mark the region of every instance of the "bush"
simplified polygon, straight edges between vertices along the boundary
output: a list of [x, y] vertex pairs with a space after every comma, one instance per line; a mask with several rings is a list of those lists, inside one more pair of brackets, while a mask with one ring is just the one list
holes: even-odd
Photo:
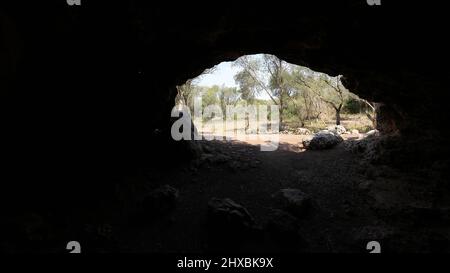
[[360, 113], [363, 108], [363, 106], [362, 102], [356, 99], [352, 98], [350, 98], [350, 99], [346, 101], [344, 106], [343, 108], [343, 112], [345, 113], [352, 114], [356, 114]]

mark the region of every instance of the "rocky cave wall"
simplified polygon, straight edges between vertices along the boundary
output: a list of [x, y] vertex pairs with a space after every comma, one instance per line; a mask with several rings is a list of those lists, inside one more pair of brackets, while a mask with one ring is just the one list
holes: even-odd
[[[448, 60], [448, 42], [444, 40], [446, 17], [422, 6], [400, 5], [395, 8], [385, 1], [381, 7], [369, 7], [365, 1], [313, 1], [279, 2], [275, 5], [228, 2], [219, 7], [208, 4], [179, 4], [170, 7], [138, 0], [118, 3], [83, 2], [81, 7], [68, 7], [64, 0], [57, 3], [33, 3], [26, 7], [3, 4], [0, 10], [1, 28], [1, 118], [5, 140], [2, 144], [6, 190], [2, 191], [6, 200], [22, 205], [30, 203], [53, 207], [69, 198], [91, 195], [99, 185], [110, 182], [131, 169], [153, 163], [155, 158], [166, 168], [183, 156], [182, 144], [170, 141], [170, 112], [178, 85], [220, 62], [233, 60], [245, 54], [266, 53], [274, 54], [287, 61], [333, 75], [345, 75], [345, 85], [353, 92], [369, 100], [383, 103], [379, 117], [379, 128], [386, 133], [398, 132], [419, 146], [425, 142], [422, 151], [431, 157], [445, 154], [449, 147], [445, 129], [448, 116], [446, 102], [448, 67], [436, 67], [436, 63], [446, 64]], [[423, 21], [422, 15], [436, 15]]]

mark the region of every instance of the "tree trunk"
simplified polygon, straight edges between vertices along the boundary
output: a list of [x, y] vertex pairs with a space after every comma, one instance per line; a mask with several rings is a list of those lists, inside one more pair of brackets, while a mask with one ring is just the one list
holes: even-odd
[[249, 124], [250, 126], [249, 121], [249, 117], [250, 116], [246, 115], [245, 120], [245, 132], [247, 132], [249, 128]]
[[301, 128], [304, 128], [305, 126], [305, 122], [307, 119], [308, 118], [303, 118], [302, 114], [300, 110], [297, 110], [297, 114], [299, 119], [299, 124]]
[[280, 109], [279, 118], [279, 126], [280, 130], [284, 130], [283, 119], [282, 111]]
[[341, 119], [340, 114], [341, 108], [337, 108], [335, 109], [336, 111], [336, 125], [341, 125]]
[[279, 124], [280, 130], [284, 130], [283, 119], [284, 101], [282, 97], [283, 96], [280, 96], [279, 103]]

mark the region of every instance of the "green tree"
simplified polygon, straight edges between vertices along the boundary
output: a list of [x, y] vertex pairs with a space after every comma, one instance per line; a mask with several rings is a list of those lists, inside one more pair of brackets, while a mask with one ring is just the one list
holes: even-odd
[[[259, 65], [254, 60], [246, 59], [240, 59], [234, 64], [243, 68], [241, 71], [234, 75], [234, 79], [236, 83], [237, 83], [239, 87], [240, 97], [244, 100], [249, 103], [253, 103], [260, 91], [260, 85], [257, 78], [253, 75], [255, 70], [259, 69]], [[245, 56], [240, 58], [246, 58]]]
[[239, 85], [242, 98], [252, 102], [255, 98], [255, 97], [263, 92], [268, 95], [268, 96], [274, 104], [279, 106], [280, 114], [280, 125], [283, 126], [283, 122], [284, 112], [287, 106], [287, 103], [292, 93], [292, 88], [290, 88], [288, 78], [289, 74], [287, 70], [288, 64], [275, 56], [274, 55], [264, 54], [261, 60], [250, 56], [245, 56], [238, 59], [235, 64], [243, 69], [235, 76], [235, 80]]
[[220, 87], [216, 85], [214, 85], [214, 86], [206, 88], [202, 93], [202, 101], [203, 107], [210, 105], [214, 105], [219, 103], [219, 100], [218, 95]]
[[343, 107], [345, 103], [351, 95], [349, 91], [344, 87], [341, 81], [342, 76], [341, 75], [334, 77], [328, 76], [327, 74], [314, 72], [312, 73], [296, 73], [296, 81], [300, 84], [307, 88], [317, 96], [321, 100], [327, 104], [334, 109], [335, 113], [336, 125], [341, 125], [341, 112]]
[[239, 102], [240, 98], [240, 94], [237, 89], [238, 88], [232, 87], [228, 87], [222, 86], [222, 87], [218, 89], [218, 97], [221, 108], [225, 118], [226, 111], [226, 107], [229, 105], [233, 105], [234, 106]]

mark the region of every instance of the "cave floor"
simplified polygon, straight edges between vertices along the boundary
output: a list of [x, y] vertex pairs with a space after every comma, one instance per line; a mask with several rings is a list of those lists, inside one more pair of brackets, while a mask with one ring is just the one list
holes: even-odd
[[[128, 217], [118, 224], [114, 237], [123, 252], [204, 253], [214, 251], [223, 251], [237, 253], [296, 252], [367, 252], [366, 245], [371, 240], [379, 241], [385, 249], [392, 251], [426, 252], [448, 246], [448, 232], [440, 230], [441, 224], [435, 226], [429, 223], [422, 223], [414, 218], [415, 210], [407, 220], [398, 217], [414, 204], [421, 209], [428, 209], [426, 201], [419, 204], [413, 202], [424, 197], [412, 200], [409, 195], [403, 197], [400, 193], [408, 192], [411, 188], [398, 190], [399, 194], [393, 194], [392, 189], [409, 178], [402, 173], [384, 166], [374, 167], [363, 164], [360, 157], [350, 152], [344, 143], [332, 149], [323, 151], [305, 151], [298, 146], [282, 142], [278, 151], [268, 152], [261, 152], [258, 146], [237, 142], [203, 141], [202, 145], [205, 152], [201, 159], [166, 173], [150, 168], [135, 176], [127, 179], [140, 182], [129, 194], [141, 194], [156, 183], [160, 185], [168, 184], [180, 190], [176, 208], [162, 218], [154, 218], [150, 215]], [[255, 239], [244, 240], [230, 246], [210, 246], [206, 222], [208, 201], [213, 197], [229, 198], [246, 207], [261, 227], [262, 235]], [[264, 228], [274, 204], [271, 195], [283, 188], [297, 188], [311, 196], [313, 204], [307, 215], [299, 219], [302, 242], [297, 245], [286, 245], [268, 236]], [[148, 217], [152, 219], [148, 222], [136, 221], [136, 218]], [[420, 187], [412, 182], [417, 192]]]

